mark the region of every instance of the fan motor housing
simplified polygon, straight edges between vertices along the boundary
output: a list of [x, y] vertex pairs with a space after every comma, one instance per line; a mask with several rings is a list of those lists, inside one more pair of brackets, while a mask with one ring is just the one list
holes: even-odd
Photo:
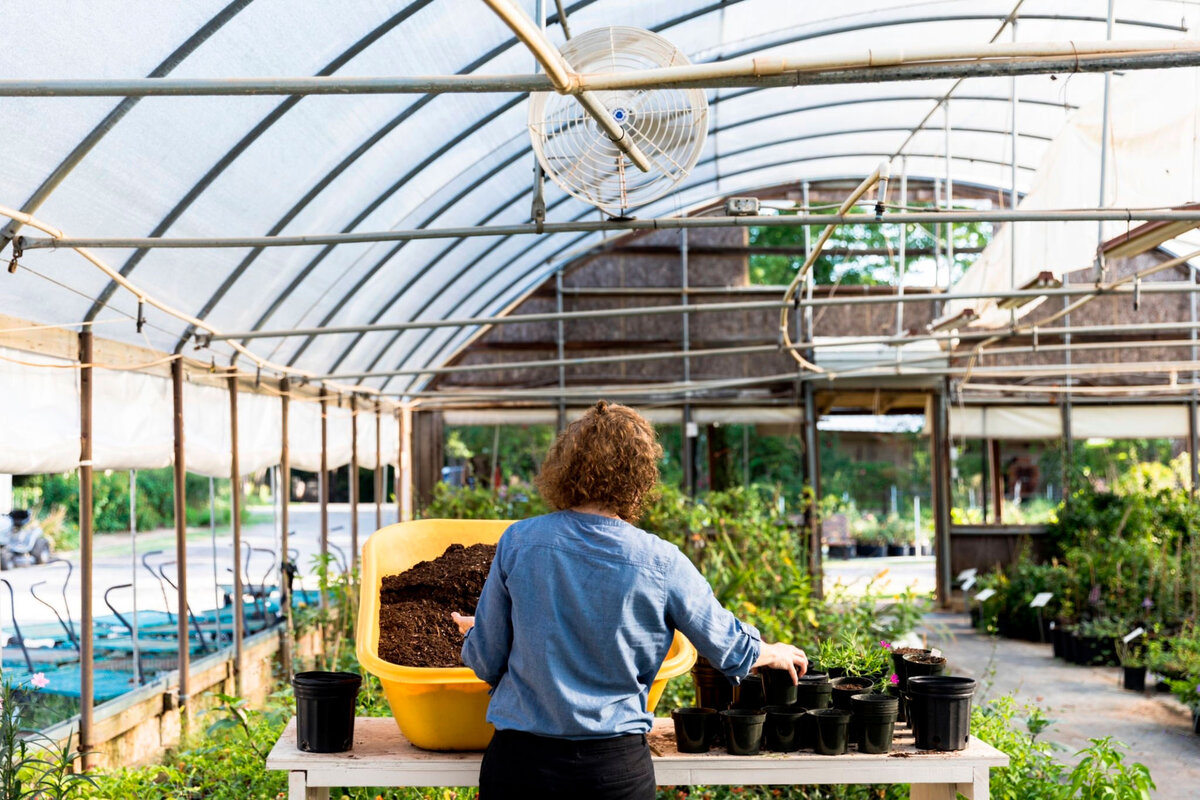
[[725, 204], [725, 211], [727, 216], [751, 216], [758, 215], [760, 210], [759, 199], [755, 197], [731, 197], [726, 199]]

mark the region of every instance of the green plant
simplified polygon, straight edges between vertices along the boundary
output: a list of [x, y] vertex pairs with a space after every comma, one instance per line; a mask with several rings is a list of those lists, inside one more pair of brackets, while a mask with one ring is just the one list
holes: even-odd
[[1110, 737], [1090, 738], [1091, 746], [1074, 754], [1081, 759], [1071, 772], [1068, 779], [1069, 798], [1081, 800], [1150, 800], [1150, 790], [1156, 788], [1148, 769], [1140, 763], [1124, 764], [1124, 754], [1117, 748], [1124, 745]]
[[71, 738], [60, 744], [37, 732], [29, 730], [25, 722], [28, 698], [38, 689], [45, 686], [46, 677], [41, 673], [37, 673], [26, 679], [33, 690], [5, 681], [0, 682], [0, 783], [0, 795], [7, 800], [22, 800], [26, 798], [41, 800], [63, 800], [76, 796], [83, 786], [92, 782], [90, 776], [75, 773], [71, 767], [77, 755], [70, 750]]

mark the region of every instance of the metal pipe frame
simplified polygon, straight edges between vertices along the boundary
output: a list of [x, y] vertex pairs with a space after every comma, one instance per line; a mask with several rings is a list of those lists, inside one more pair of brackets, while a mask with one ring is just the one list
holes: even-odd
[[383, 528], [382, 517], [382, 490], [386, 468], [382, 461], [381, 440], [381, 405], [376, 401], [374, 412], [375, 422], [375, 468], [373, 472], [373, 498], [376, 509], [376, 530]]
[[[329, 570], [329, 519], [328, 504], [330, 493], [330, 478], [328, 468], [328, 435], [327, 427], [328, 405], [328, 393], [323, 387], [320, 392], [320, 442], [321, 446], [319, 470], [319, 516], [320, 526], [319, 530], [321, 569]], [[319, 591], [321, 608], [325, 608], [327, 602], [326, 591]]]
[[[466, 237], [460, 237], [429, 260], [406, 281], [389, 300], [381, 305], [371, 322], [376, 322], [405, 294], [423, 277], [464, 241]], [[425, 301], [413, 316], [418, 318], [439, 299], [448, 286], [460, 284], [470, 270], [507, 241], [511, 237], [503, 236], [476, 259], [462, 267], [455, 275]], [[735, 177], [745, 172], [758, 172], [776, 167], [834, 157], [845, 157], [846, 153], [835, 156], [821, 156], [799, 159], [794, 158], [769, 164], [761, 164], [747, 169], [725, 174], [723, 178]], [[498, 297], [542, 268], [540, 260], [520, 276], [510, 281], [506, 287], [481, 306], [493, 305]], [[467, 231], [477, 229], [522, 197], [525, 192], [520, 192], [497, 207]], [[567, 251], [584, 238], [586, 234], [577, 237], [561, 246], [549, 255], [548, 260], [552, 260]], [[336, 370], [362, 338], [358, 337], [346, 347], [331, 367]], [[395, 341], [395, 337], [380, 350], [367, 367], [372, 370]], [[346, 293], [338, 305], [322, 322], [328, 322], [332, 315], [362, 286], [362, 282], [354, 289]], [[304, 343], [291, 358], [288, 364], [294, 364], [309, 343]], [[581, 220], [593, 211], [590, 207], [576, 215], [575, 220]], [[693, 188], [713, 183], [721, 178], [714, 178], [691, 185]], [[852, 155], [872, 157], [887, 155], [874, 153]], [[567, 202], [572, 198], [564, 197], [550, 207]], [[787, 141], [760, 145], [759, 147], [770, 147]], [[399, 249], [398, 245], [388, 256], [394, 255]], [[822, 222], [827, 222], [830, 217], [825, 217]]]
[[[594, 91], [623, 91], [645, 88], [713, 88], [777, 87], [901, 81], [1184, 67], [1200, 66], [1200, 42], [1185, 40], [1123, 40], [1119, 42], [1028, 42], [1017, 45], [973, 45], [955, 48], [915, 48], [880, 51], [867, 50], [844, 58], [761, 58], [642, 70], [629, 73], [571, 74], [566, 94], [578, 96]], [[489, 75], [470, 74], [397, 77], [144, 78], [123, 79], [0, 79], [0, 97], [278, 96], [461, 93], [521, 93], [558, 91], [547, 74]]]
[[350, 561], [350, 568], [352, 573], [357, 567], [359, 558], [358, 537], [358, 504], [359, 500], [358, 483], [359, 473], [358, 450], [358, 409], [356, 396], [351, 395], [350, 400], [351, 422], [351, 461], [349, 467], [350, 526], [352, 555]]
[[[403, 296], [451, 252], [464, 241], [464, 237], [459, 237], [451, 244], [410, 274], [387, 302], [382, 304], [371, 321], [376, 322]], [[351, 289], [346, 292], [321, 321], [322, 325], [328, 324], [341, 310], [348, 301], [359, 293], [371, 278], [391, 261], [400, 251], [408, 239], [399, 243], [367, 270]], [[256, 324], [256, 328], [264, 324], [266, 319], [311, 271], [332, 249], [332, 245], [328, 245], [306, 267], [301, 270], [288, 288], [277, 298], [272, 307]], [[526, 191], [519, 191], [498, 204], [466, 231], [476, 230], [485, 225], [499, 214], [521, 200], [525, 195]], [[475, 189], [498, 172], [497, 168], [463, 191], [455, 198], [425, 220], [424, 226], [445, 211], [448, 206]], [[802, 159], [792, 159], [768, 165], [762, 165], [723, 176], [730, 177], [746, 172], [752, 172], [778, 165], [799, 163], [805, 161], [822, 160], [827, 155]], [[736, 152], [737, 154], [777, 146], [798, 139], [810, 138], [809, 134], [756, 145]], [[332, 366], [335, 371], [359, 340], [355, 339], [342, 353]], [[311, 343], [306, 341], [291, 356], [288, 364], [295, 364]], [[511, 234], [506, 234], [482, 255], [487, 256], [510, 238]], [[572, 241], [552, 253], [550, 259], [554, 258], [584, 237], [577, 237]], [[574, 200], [569, 196], [564, 196], [550, 206], [550, 211]], [[593, 211], [590, 206], [575, 216], [573, 221], [577, 223]], [[415, 316], [420, 316], [441, 294], [440, 289], [438, 294], [431, 298]], [[715, 156], [698, 163], [697, 167], [702, 167], [716, 160]], [[507, 166], [517, 160], [518, 153], [508, 159], [503, 166]], [[460, 278], [469, 269], [469, 265], [458, 273]], [[692, 185], [697, 186], [712, 183], [714, 179]], [[870, 156], [877, 156], [881, 154], [864, 154]], [[726, 153], [726, 158], [735, 154]]]
[[[295, 247], [439, 239], [457, 239], [582, 232], [615, 232], [742, 227], [792, 227], [855, 224], [859, 225], [912, 224], [1115, 221], [1130, 223], [1136, 221], [1200, 221], [1200, 209], [1097, 208], [1093, 209], [1001, 210], [973, 210], [885, 213], [881, 220], [870, 214], [686, 217], [545, 223], [540, 232], [534, 223], [315, 235], [173, 238], [141, 237], [18, 237], [23, 250], [73, 248], [102, 249], [206, 249]], [[841, 157], [870, 157], [871, 153], [828, 154], [807, 161]], [[774, 165], [755, 166], [750, 171], [758, 171]], [[763, 145], [776, 146], [791, 140]], [[979, 164], [984, 159], [968, 159]]]

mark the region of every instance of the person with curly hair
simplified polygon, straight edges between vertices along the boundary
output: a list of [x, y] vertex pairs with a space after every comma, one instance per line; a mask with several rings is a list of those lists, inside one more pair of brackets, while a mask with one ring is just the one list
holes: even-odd
[[461, 658], [492, 690], [486, 719], [497, 729], [480, 765], [480, 800], [563, 798], [574, 800], [648, 800], [656, 795], [654, 773], [646, 737], [654, 721], [646, 706], [651, 684], [679, 629], [716, 668], [736, 683], [757, 666], [787, 670], [795, 680], [808, 669], [805, 652], [789, 644], [763, 642], [757, 630], [722, 607], [704, 577], [676, 546], [635, 526], [644, 503], [656, 485], [662, 449], [649, 422], [629, 407], [600, 401], [558, 435], [535, 481], [543, 497], [557, 512], [513, 523], [502, 535], [474, 616], [452, 615], [466, 636]]

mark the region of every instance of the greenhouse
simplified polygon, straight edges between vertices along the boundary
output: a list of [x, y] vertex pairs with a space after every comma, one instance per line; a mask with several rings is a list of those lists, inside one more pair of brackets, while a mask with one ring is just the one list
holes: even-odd
[[6, 3], [0, 67], [0, 423], [0, 798], [846, 798], [1200, 798], [1200, 278], [1200, 3], [1195, 0], [670, 0], [110, 1]]

